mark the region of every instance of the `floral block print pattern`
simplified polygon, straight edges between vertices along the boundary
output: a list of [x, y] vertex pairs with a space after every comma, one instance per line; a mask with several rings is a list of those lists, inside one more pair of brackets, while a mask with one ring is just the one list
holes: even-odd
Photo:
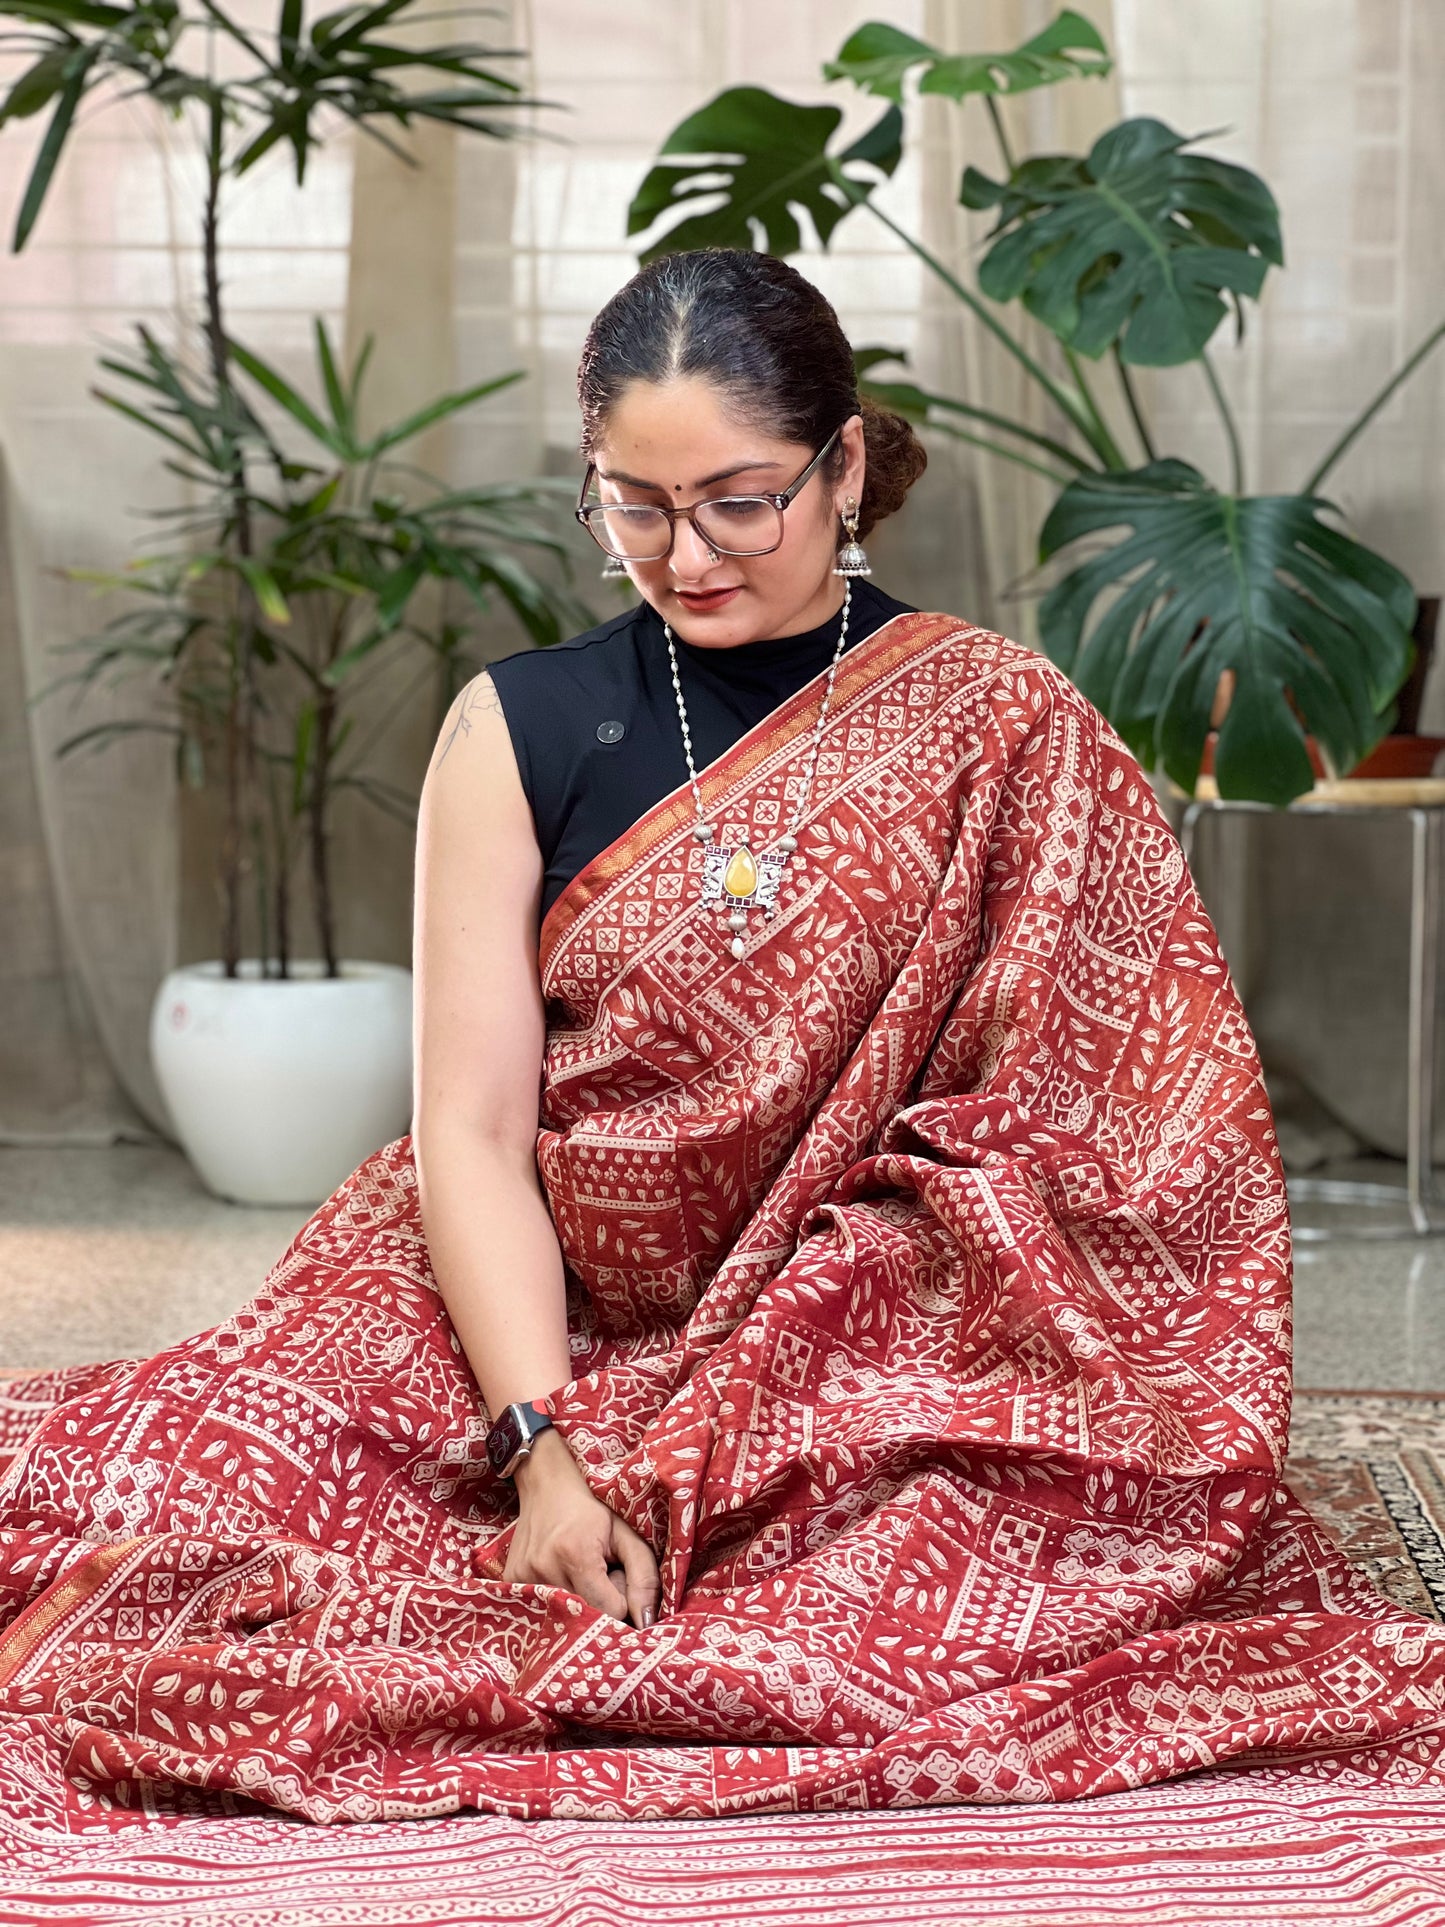
[[[592, 862], [550, 909], [539, 942], [548, 1020], [536, 1156], [567, 1266], [574, 1377], [557, 1392], [557, 1421], [597, 1492], [657, 1548], [664, 1582], [658, 1623], [638, 1631], [559, 1589], [501, 1580], [514, 1500], [485, 1466], [486, 1413], [431, 1276], [408, 1137], [379, 1149], [319, 1208], [239, 1315], [154, 1357], [12, 1386], [0, 1500], [0, 1805], [36, 1830], [107, 1831], [147, 1817], [274, 1809], [320, 1821], [410, 1819], [476, 1807], [507, 1816], [603, 1819], [1074, 1800], [1232, 1762], [1291, 1763], [1428, 1795], [1444, 1782], [1445, 1627], [1381, 1598], [1318, 1531], [1279, 1479], [1289, 1417], [1289, 1231], [1283, 1178], [1254, 1046], [1208, 920], [1145, 778], [1105, 721], [1042, 657], [944, 616], [904, 616], [842, 660], [797, 859], [739, 960], [696, 890], [702, 859], [685, 784]], [[721, 840], [765, 843], [796, 797], [821, 685], [808, 684], [700, 776]]]

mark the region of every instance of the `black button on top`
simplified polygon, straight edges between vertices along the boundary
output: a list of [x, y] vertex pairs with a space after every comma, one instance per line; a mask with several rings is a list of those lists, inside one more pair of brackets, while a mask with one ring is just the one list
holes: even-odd
[[608, 745], [619, 741], [625, 733], [625, 725], [621, 720], [609, 719], [599, 723], [596, 729], [597, 740]]

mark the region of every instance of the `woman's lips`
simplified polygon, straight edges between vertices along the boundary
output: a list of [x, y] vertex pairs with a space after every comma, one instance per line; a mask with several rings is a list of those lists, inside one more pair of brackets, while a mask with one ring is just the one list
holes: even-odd
[[700, 613], [722, 608], [741, 592], [741, 584], [716, 590], [701, 592], [674, 591], [678, 600], [691, 612]]

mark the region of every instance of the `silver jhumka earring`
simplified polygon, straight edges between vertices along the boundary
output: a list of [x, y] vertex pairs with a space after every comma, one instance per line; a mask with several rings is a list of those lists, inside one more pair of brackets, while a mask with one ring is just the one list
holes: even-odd
[[601, 579], [609, 580], [625, 578], [628, 573], [626, 566], [620, 558], [609, 556], [600, 571]]
[[871, 576], [871, 569], [864, 549], [857, 539], [859, 516], [857, 503], [850, 495], [846, 500], [842, 519], [847, 539], [839, 551], [832, 575], [847, 578]]

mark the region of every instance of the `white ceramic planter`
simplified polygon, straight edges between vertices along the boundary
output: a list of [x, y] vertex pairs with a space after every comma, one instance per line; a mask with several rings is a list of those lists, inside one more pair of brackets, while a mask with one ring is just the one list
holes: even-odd
[[412, 1104], [411, 972], [395, 965], [345, 961], [339, 978], [325, 979], [320, 963], [298, 963], [290, 980], [262, 979], [255, 961], [247, 961], [236, 979], [226, 979], [219, 961], [182, 967], [165, 978], [153, 1007], [150, 1038], [155, 1072], [181, 1143], [206, 1186], [222, 1197], [248, 1204], [313, 1204], [325, 1199], [369, 1154], [409, 1129]]

